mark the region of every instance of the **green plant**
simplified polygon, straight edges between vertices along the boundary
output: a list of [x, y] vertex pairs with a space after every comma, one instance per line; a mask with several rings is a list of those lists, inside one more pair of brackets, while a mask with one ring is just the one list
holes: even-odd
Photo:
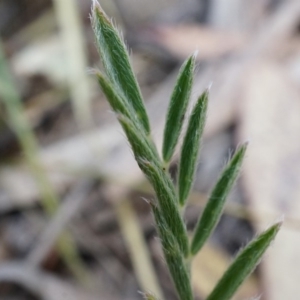
[[[207, 240], [217, 224], [222, 213], [226, 198], [238, 175], [248, 144], [241, 145], [224, 169], [215, 186], [204, 210], [198, 222], [191, 241], [189, 240], [185, 224], [182, 216], [193, 182], [200, 142], [205, 122], [209, 92], [207, 89], [198, 99], [192, 111], [185, 134], [181, 150], [177, 188], [173, 184], [168, 171], [171, 160], [180, 135], [191, 92], [195, 63], [195, 55], [188, 58], [181, 68], [171, 99], [167, 115], [165, 127], [162, 154], [162, 158], [153, 142], [147, 113], [142, 98], [139, 87], [131, 67], [127, 50], [120, 35], [102, 9], [98, 2], [94, 1], [92, 9], [92, 25], [95, 33], [96, 41], [106, 75], [96, 71], [97, 79], [112, 108], [115, 112], [130, 144], [137, 163], [152, 185], [158, 199], [150, 202], [163, 248], [165, 259], [180, 299], [185, 300], [193, 300], [193, 294], [190, 277], [190, 265], [193, 258]], [[281, 223], [279, 222], [265, 231], [240, 252], [207, 299], [212, 300], [226, 300], [231, 298], [239, 286], [254, 269], [265, 251], [278, 232]], [[147, 299], [156, 299], [153, 295], [148, 294]]]

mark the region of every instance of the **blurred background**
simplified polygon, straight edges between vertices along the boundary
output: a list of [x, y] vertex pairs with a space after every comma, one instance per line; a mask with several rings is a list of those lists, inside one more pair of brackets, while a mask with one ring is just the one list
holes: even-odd
[[[148, 204], [143, 200], [152, 198], [154, 193], [137, 167], [123, 133], [90, 71], [101, 66], [95, 45], [89, 17], [91, 0], [0, 0], [0, 295], [0, 299], [11, 300], [44, 299], [49, 300], [142, 299], [141, 291], [152, 291], [164, 299], [177, 299], [165, 265]], [[205, 299], [236, 253], [257, 233], [284, 216], [284, 226], [258, 268], [237, 293], [235, 299], [289, 300], [297, 298], [300, 293], [300, 21], [300, 0], [151, 0], [100, 0], [101, 5], [124, 35], [151, 119], [154, 138], [160, 148], [166, 109], [179, 68], [186, 57], [198, 50], [193, 99], [212, 83], [209, 112], [194, 188], [186, 214], [187, 228], [193, 228], [209, 193], [225, 163], [239, 143], [249, 140], [250, 145], [241, 176], [229, 198], [224, 215], [209, 242], [196, 258], [192, 270], [194, 289], [198, 299]], [[176, 157], [170, 171], [176, 178], [177, 162]]]

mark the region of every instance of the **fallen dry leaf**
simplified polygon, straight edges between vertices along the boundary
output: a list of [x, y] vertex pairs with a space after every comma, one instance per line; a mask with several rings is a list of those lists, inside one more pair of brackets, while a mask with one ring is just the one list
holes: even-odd
[[48, 300], [63, 300], [67, 299], [80, 300], [90, 300], [111, 299], [104, 291], [98, 294], [88, 292], [83, 289], [79, 288], [73, 284], [64, 280], [59, 279], [54, 276], [47, 273], [31, 267], [30, 266], [20, 262], [9, 262], [0, 264], [0, 282], [10, 282], [18, 284], [23, 287], [32, 292], [32, 293], [41, 297], [41, 299]]
[[[285, 69], [279, 64], [269, 62], [265, 59], [257, 62], [250, 67], [248, 72], [244, 74], [244, 92], [241, 103], [240, 136], [239, 140], [244, 140], [250, 137], [250, 146], [243, 170], [243, 177], [249, 205], [254, 217], [257, 221], [257, 228], [260, 232], [273, 222], [280, 216], [285, 215], [286, 219], [300, 219], [300, 141], [299, 137], [300, 127], [300, 120], [299, 115], [300, 109], [299, 88], [291, 82]], [[275, 244], [266, 256], [263, 262], [262, 273], [265, 285], [265, 295], [271, 300], [294, 299], [300, 292], [299, 280], [300, 276], [300, 232], [290, 227], [287, 221], [276, 238]]]
[[195, 24], [183, 24], [174, 26], [163, 25], [158, 26], [152, 31], [150, 36], [153, 41], [157, 43], [171, 53], [171, 54], [180, 59], [184, 59], [188, 56], [192, 54], [195, 50], [199, 50], [197, 58], [199, 60], [215, 59], [221, 56], [241, 50], [246, 43], [246, 37], [240, 33], [214, 29], [209, 27], [202, 26]]

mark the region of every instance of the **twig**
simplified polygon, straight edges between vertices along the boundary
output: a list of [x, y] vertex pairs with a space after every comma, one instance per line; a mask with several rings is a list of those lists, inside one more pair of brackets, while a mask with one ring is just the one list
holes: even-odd
[[[17, 136], [25, 155], [27, 162], [36, 181], [42, 198], [42, 204], [44, 209], [49, 216], [53, 215], [58, 208], [59, 204], [59, 200], [42, 165], [41, 161], [38, 154], [38, 146], [37, 142], [24, 113], [22, 102], [14, 83], [6, 62], [0, 39], [0, 90], [1, 98], [6, 108], [9, 122], [12, 128]], [[60, 239], [59, 244], [59, 249], [63, 257], [70, 268], [80, 279], [80, 274], [84, 271], [71, 238], [67, 233], [65, 233], [64, 240]], [[73, 261], [70, 261], [70, 257], [72, 257]]]
[[68, 282], [60, 280], [55, 277], [51, 275], [36, 269], [26, 264], [19, 262], [11, 262], [9, 263], [4, 263], [0, 264], [0, 282], [11, 282], [19, 284], [27, 289], [44, 300], [63, 300], [67, 299], [78, 300], [110, 300], [109, 296], [103, 294], [99, 296], [88, 293], [83, 290], [79, 289]]
[[36, 267], [41, 264], [51, 249], [55, 244], [58, 238], [74, 215], [78, 212], [82, 204], [86, 197], [86, 195], [91, 185], [91, 181], [86, 180], [76, 185], [74, 189], [69, 193], [61, 206], [58, 211], [48, 224], [40, 235], [38, 242], [29, 254], [27, 258], [28, 263], [33, 266]]
[[90, 126], [92, 122], [91, 103], [91, 98], [88, 78], [86, 70], [87, 68], [87, 60], [82, 31], [82, 26], [78, 9], [75, 0], [55, 0], [54, 3], [59, 24], [61, 31], [62, 41], [64, 44], [65, 52], [64, 54], [67, 61], [68, 70], [68, 80], [72, 103], [76, 120], [81, 128], [85, 128]]
[[152, 292], [160, 299], [163, 300], [164, 298], [154, 270], [153, 265], [150, 258], [150, 254], [144, 239], [143, 233], [140, 228], [141, 228], [134, 209], [128, 199], [116, 199], [115, 209], [122, 233], [127, 245], [133, 266], [138, 280], [143, 291]]

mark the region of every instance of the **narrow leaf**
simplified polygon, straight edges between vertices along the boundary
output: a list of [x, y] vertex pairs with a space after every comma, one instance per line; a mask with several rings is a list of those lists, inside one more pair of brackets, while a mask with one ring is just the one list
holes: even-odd
[[275, 237], [279, 230], [282, 223], [283, 222], [279, 222], [272, 226], [251, 242], [240, 252], [231, 265], [220, 280], [212, 292], [206, 300], [230, 300], [238, 288], [242, 283], [255, 268], [259, 262], [262, 256], [269, 246]]
[[208, 100], [208, 90], [206, 90], [199, 98], [196, 104], [193, 109], [183, 143], [181, 152], [179, 168], [178, 186], [179, 192], [179, 203], [183, 206], [188, 196], [193, 182], [197, 158], [200, 145], [200, 141], [203, 131], [205, 122]]
[[148, 118], [142, 98], [140, 90], [132, 69], [131, 66], [127, 50], [123, 40], [118, 32], [106, 15], [97, 1], [94, 1], [94, 4], [92, 8], [92, 23], [100, 55], [106, 72], [109, 79], [113, 84], [114, 88], [117, 88], [119, 92], [123, 94], [125, 99], [132, 107], [146, 133], [150, 133], [150, 127]]
[[194, 255], [200, 250], [214, 229], [218, 222], [222, 213], [225, 203], [227, 197], [239, 173], [240, 168], [244, 157], [247, 146], [247, 144], [245, 144], [239, 148], [231, 160], [227, 165], [223, 171], [219, 179], [212, 192], [207, 204], [204, 209], [201, 218], [199, 218], [195, 231], [191, 246], [191, 253]]
[[193, 75], [195, 64], [195, 55], [193, 55], [185, 62], [181, 68], [171, 99], [168, 110], [164, 132], [163, 147], [162, 154], [163, 152], [163, 158], [166, 163], [170, 161], [174, 152], [180, 134], [191, 92], [193, 80]]
[[138, 129], [140, 126], [139, 122], [137, 119], [135, 114], [132, 110], [132, 107], [128, 105], [128, 104], [121, 95], [117, 93], [117, 92], [107, 78], [99, 71], [97, 71], [96, 76], [98, 80], [98, 82], [110, 105], [114, 111], [115, 112], [121, 115], [126, 116]]
[[136, 160], [140, 168], [151, 183], [155, 191], [161, 209], [165, 217], [167, 223], [170, 229], [173, 233], [179, 244], [183, 254], [186, 256], [188, 255], [188, 245], [189, 247], [188, 239], [184, 223], [179, 212], [177, 205], [178, 202], [174, 186], [170, 177], [163, 169], [157, 153], [149, 141], [144, 135], [137, 131], [133, 124], [126, 118], [122, 116], [119, 116], [119, 120], [131, 145]]
[[97, 76], [98, 82], [101, 87], [101, 88], [113, 110], [117, 113], [123, 114], [125, 116], [129, 119], [131, 118], [130, 108], [126, 107], [126, 104], [124, 99], [116, 92], [111, 84], [108, 79], [106, 79], [104, 75], [101, 72], [97, 71], [96, 76]]
[[185, 225], [182, 219], [177, 206], [178, 201], [177, 200], [175, 191], [171, 179], [168, 174], [165, 173], [162, 167], [157, 167], [154, 163], [147, 161], [143, 159], [139, 159], [138, 163], [140, 167], [145, 174], [155, 190], [158, 201], [159, 207], [163, 215], [167, 225], [177, 241], [180, 248], [185, 258], [188, 254], [188, 247], [189, 245]]
[[172, 233], [167, 225], [162, 213], [159, 208], [152, 204], [152, 208], [155, 219], [158, 229], [162, 244], [162, 246], [167, 265], [171, 274], [173, 281], [178, 293], [181, 300], [193, 300], [193, 295], [188, 272], [185, 266], [185, 262], [178, 244]]
[[137, 161], [141, 159], [142, 158], [150, 161], [153, 162], [159, 163], [160, 159], [156, 149], [154, 145], [150, 139], [143, 134], [143, 132], [139, 131], [130, 120], [126, 117], [122, 115], [118, 115], [118, 119], [123, 129], [132, 148], [135, 157]]

